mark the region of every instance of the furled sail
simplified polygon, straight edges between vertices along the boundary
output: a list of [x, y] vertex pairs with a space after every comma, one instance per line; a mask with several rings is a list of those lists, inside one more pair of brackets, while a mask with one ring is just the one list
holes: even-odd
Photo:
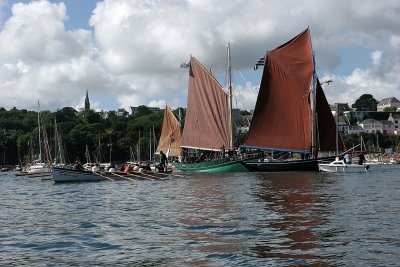
[[311, 135], [311, 112], [309, 100], [309, 95], [313, 74], [313, 59], [309, 28], [296, 37], [265, 55], [265, 64], [257, 101], [247, 139], [243, 147], [250, 147], [299, 152], [310, 152], [312, 140]]
[[156, 153], [163, 151], [164, 153], [168, 153], [168, 156], [181, 156], [181, 133], [180, 124], [170, 108], [167, 105], [164, 112], [163, 125], [161, 135], [157, 149]]
[[205, 67], [201, 65], [196, 58], [191, 57], [190, 62], [188, 98], [186, 115], [184, 128], [182, 136], [182, 147], [208, 150], [233, 149], [230, 147], [232, 135], [232, 130], [230, 126], [230, 122], [228, 100], [228, 96], [221, 85]]

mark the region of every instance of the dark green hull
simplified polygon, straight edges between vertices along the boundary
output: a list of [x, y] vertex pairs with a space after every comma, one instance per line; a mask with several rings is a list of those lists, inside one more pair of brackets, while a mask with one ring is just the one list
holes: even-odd
[[221, 159], [212, 161], [208, 161], [197, 163], [172, 163], [178, 169], [185, 172], [247, 172], [249, 171], [242, 162], [243, 161], [231, 160], [230, 158]]

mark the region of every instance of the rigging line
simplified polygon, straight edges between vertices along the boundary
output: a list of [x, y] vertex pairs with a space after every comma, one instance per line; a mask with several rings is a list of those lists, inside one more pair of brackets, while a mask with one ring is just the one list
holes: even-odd
[[[250, 82], [246, 80], [244, 76], [240, 70], [241, 69], [237, 69], [239, 73], [244, 81], [246, 85], [249, 84], [250, 84]], [[252, 86], [250, 86], [251, 89], [256, 96], [257, 94]]]

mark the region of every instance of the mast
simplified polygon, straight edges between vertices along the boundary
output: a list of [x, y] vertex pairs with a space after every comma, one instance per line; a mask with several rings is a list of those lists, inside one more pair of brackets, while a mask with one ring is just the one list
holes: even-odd
[[101, 147], [100, 138], [100, 131], [98, 134], [98, 155], [97, 162], [100, 163], [101, 163], [101, 149], [100, 145]]
[[138, 150], [138, 157], [139, 163], [141, 159], [140, 154], [140, 148], [141, 150], [140, 146], [140, 142], [141, 136], [140, 137], [140, 132], [139, 130], [139, 135]]
[[311, 124], [312, 122], [311, 129], [311, 139], [312, 137], [311, 144], [311, 153], [313, 158], [317, 158], [318, 149], [317, 146], [317, 123], [316, 102], [316, 95], [317, 79], [316, 75], [315, 58], [315, 54], [313, 51], [312, 54], [313, 69], [312, 82], [312, 86], [310, 98], [311, 99], [310, 104], [311, 102]]
[[338, 144], [338, 123], [339, 119], [338, 108], [338, 103], [336, 103], [336, 156], [340, 156], [339, 155], [338, 149], [339, 151]]
[[38, 133], [39, 149], [39, 159], [38, 159], [40, 163], [42, 161], [42, 157], [41, 144], [41, 134], [40, 117], [40, 104], [38, 99], [38, 117], [37, 115], [38, 123]]
[[150, 128], [149, 135], [150, 138], [149, 143], [149, 159], [151, 162], [152, 156], [152, 133]]
[[228, 82], [227, 80], [228, 86], [228, 105], [229, 109], [228, 113], [229, 119], [230, 138], [229, 142], [230, 148], [228, 149], [233, 150], [234, 148], [233, 143], [233, 126], [232, 107], [232, 95], [233, 97], [232, 90], [232, 70], [231, 66], [230, 47], [230, 43], [228, 43], [227, 46], [227, 66]]

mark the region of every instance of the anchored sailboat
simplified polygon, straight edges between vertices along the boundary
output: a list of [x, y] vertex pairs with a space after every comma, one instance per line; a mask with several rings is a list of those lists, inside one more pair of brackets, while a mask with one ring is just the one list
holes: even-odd
[[[335, 151], [335, 121], [315, 71], [315, 66], [309, 29], [307, 29], [286, 43], [269, 52], [256, 64], [255, 69], [260, 65], [264, 65], [264, 69], [257, 101], [247, 139], [242, 147], [246, 148], [262, 150], [275, 155], [279, 153], [286, 155], [288, 159], [274, 159], [265, 162], [263, 158], [259, 160], [246, 160], [245, 164], [251, 171], [297, 171], [318, 170], [318, 160], [332, 160], [335, 156], [319, 158], [317, 154], [321, 151]], [[302, 156], [297, 159], [289, 158], [295, 153]], [[339, 145], [343, 152], [344, 146], [341, 139]]]
[[39, 153], [38, 160], [34, 161], [32, 165], [28, 167], [27, 172], [31, 174], [35, 173], [49, 173], [50, 171], [50, 167], [44, 161], [42, 153], [42, 142], [41, 129], [42, 123], [40, 113], [40, 108], [39, 99], [38, 101], [38, 114], [37, 118], [38, 122], [38, 141]]
[[218, 172], [247, 171], [247, 168], [237, 159], [233, 157], [225, 157], [225, 150], [229, 151], [233, 151], [233, 141], [232, 118], [231, 112], [232, 106], [232, 89], [231, 82], [230, 45], [228, 44], [227, 48], [228, 68], [228, 86], [227, 93], [213, 75], [194, 57], [190, 57], [189, 68], [189, 78], [188, 99], [186, 115], [182, 138], [181, 146], [184, 150], [184, 163], [174, 163], [175, 167], [183, 171], [198, 172]]
[[181, 157], [181, 131], [180, 127], [181, 127], [179, 122], [173, 113], [170, 107], [166, 106], [164, 113], [163, 123], [163, 127], [161, 133], [158, 146], [155, 154], [158, 154], [162, 151], [166, 153], [170, 157]]

